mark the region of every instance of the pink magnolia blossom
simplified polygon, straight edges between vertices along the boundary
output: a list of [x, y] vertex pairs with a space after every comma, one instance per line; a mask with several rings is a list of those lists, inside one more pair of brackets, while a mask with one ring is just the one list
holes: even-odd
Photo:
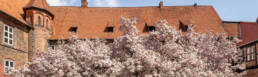
[[104, 40], [89, 40], [87, 39], [83, 40], [79, 40], [75, 37], [72, 37], [67, 44], [58, 45], [60, 46], [55, 50], [50, 50], [45, 52], [41, 52], [39, 56], [29, 63], [29, 67], [25, 70], [21, 70], [19, 76], [34, 77], [46, 77], [50, 76], [55, 77], [240, 77], [243, 75], [241, 73], [237, 73], [232, 70], [240, 68], [244, 69], [245, 67], [241, 65], [232, 66], [230, 60], [236, 60], [238, 51], [237, 52], [236, 41], [231, 41], [226, 38], [223, 34], [214, 35], [214, 33], [201, 34], [195, 32], [191, 23], [188, 30], [185, 34], [177, 30], [171, 26], [168, 26], [168, 23], [164, 20], [159, 21], [155, 26], [156, 30], [147, 34], [139, 34], [139, 33], [135, 25], [137, 24], [135, 18], [132, 19], [122, 18], [121, 19], [122, 24], [120, 30], [124, 32], [124, 34], [118, 38], [115, 39], [113, 43], [109, 44], [105, 44]]

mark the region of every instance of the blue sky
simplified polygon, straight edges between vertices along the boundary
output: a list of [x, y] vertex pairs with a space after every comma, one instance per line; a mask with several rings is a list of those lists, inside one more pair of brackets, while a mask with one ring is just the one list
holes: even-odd
[[[164, 5], [167, 6], [186, 5], [192, 5], [195, 3], [197, 3], [199, 5], [210, 5], [214, 6], [214, 7], [221, 18], [225, 21], [249, 21], [254, 22], [258, 16], [258, 0], [88, 0], [89, 6], [90, 7], [132, 7], [151, 6], [158, 6], [158, 5], [160, 1], [164, 1]], [[80, 0], [47, 0], [50, 5], [53, 6], [80, 6]]]

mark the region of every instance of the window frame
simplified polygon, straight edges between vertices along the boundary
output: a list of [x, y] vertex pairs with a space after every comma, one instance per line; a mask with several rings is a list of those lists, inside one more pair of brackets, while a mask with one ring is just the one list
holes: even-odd
[[240, 49], [239, 62], [242, 63], [243, 63], [245, 58], [244, 57], [244, 50], [242, 49]]
[[[6, 71], [12, 69], [14, 69], [15, 65], [13, 60], [7, 59], [5, 59], [4, 62], [4, 74], [8, 74], [6, 75], [13, 73], [9, 71], [8, 72]], [[12, 61], [13, 66], [11, 68], [11, 63]], [[8, 62], [8, 66], [6, 66], [6, 62]], [[7, 68], [7, 70], [5, 69]]]
[[[3, 29], [3, 43], [8, 45], [13, 46], [14, 44], [14, 28], [6, 24], [4, 24]], [[7, 42], [5, 42], [5, 38], [7, 38]], [[7, 36], [5, 36], [5, 34], [7, 31]], [[12, 38], [10, 38], [10, 33], [12, 36]], [[10, 32], [10, 28], [12, 31], [13, 32]], [[10, 39], [11, 41], [13, 43], [10, 43]], [[5, 29], [7, 26], [7, 30]]]
[[247, 47], [246, 50], [246, 61], [250, 61], [250, 54], [249, 47]]
[[38, 21], [37, 25], [40, 26], [41, 26], [41, 16], [38, 16]]
[[47, 18], [46, 21], [46, 27], [48, 27], [49, 20]]
[[152, 32], [156, 30], [156, 27], [154, 26], [147, 26], [148, 32]]
[[113, 33], [115, 31], [114, 28], [115, 30], [114, 26], [107, 26], [104, 31], [104, 32], [109, 33]]
[[251, 55], [251, 60], [256, 60], [256, 52], [255, 45], [252, 45], [251, 48], [251, 52], [252, 50]]
[[50, 47], [52, 50], [56, 50], [57, 48], [57, 46], [55, 45], [50, 45]]
[[249, 46], [246, 48], [246, 60], [247, 62], [256, 60], [256, 47], [253, 45]]
[[78, 32], [78, 27], [70, 27], [69, 32], [76, 33]]

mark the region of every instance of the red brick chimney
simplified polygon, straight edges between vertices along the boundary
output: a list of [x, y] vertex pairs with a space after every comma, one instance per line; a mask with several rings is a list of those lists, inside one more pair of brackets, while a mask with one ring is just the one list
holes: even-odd
[[196, 8], [198, 7], [198, 4], [196, 3], [195, 2], [193, 6]]
[[81, 0], [81, 7], [85, 8], [86, 6], [87, 8], [88, 4], [87, 0]]
[[163, 6], [163, 1], [160, 1], [159, 6], [161, 9]]

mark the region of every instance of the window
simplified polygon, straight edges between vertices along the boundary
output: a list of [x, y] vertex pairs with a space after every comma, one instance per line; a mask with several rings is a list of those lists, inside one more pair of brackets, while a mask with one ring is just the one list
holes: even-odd
[[14, 69], [14, 62], [11, 60], [5, 60], [4, 67], [4, 73], [7, 74], [11, 74], [10, 70]]
[[184, 32], [188, 31], [189, 27], [181, 22], [180, 23], [180, 29]]
[[30, 16], [30, 24], [34, 23], [33, 22], [33, 16]]
[[49, 22], [47, 18], [46, 23], [47, 28], [49, 23]]
[[149, 26], [147, 27], [149, 32], [154, 31], [155, 31], [155, 27], [153, 26]]
[[78, 27], [77, 29], [77, 27], [72, 27], [68, 30], [71, 32], [77, 32]]
[[251, 60], [255, 60], [256, 59], [255, 46], [251, 46], [251, 50], [250, 48], [251, 52]]
[[52, 50], [56, 50], [56, 45], [50, 45], [50, 46]]
[[184, 29], [187, 30], [188, 30], [188, 26], [184, 26]]
[[114, 27], [106, 27], [105, 32], [114, 32]]
[[250, 61], [250, 48], [249, 47], [245, 50], [247, 50], [247, 61]]
[[252, 47], [247, 47], [247, 61], [255, 60], [256, 59], [255, 46], [250, 46]]
[[38, 16], [38, 24], [40, 27], [41, 23], [41, 18], [42, 17]]
[[155, 31], [156, 28], [153, 26], [152, 26], [145, 24], [145, 27], [144, 32], [150, 32]]
[[13, 28], [7, 25], [4, 25], [4, 35], [3, 39], [4, 43], [11, 45], [13, 45]]
[[242, 63], [244, 59], [244, 55], [243, 51], [244, 53], [243, 49], [240, 49], [239, 60], [239, 61], [237, 62]]

